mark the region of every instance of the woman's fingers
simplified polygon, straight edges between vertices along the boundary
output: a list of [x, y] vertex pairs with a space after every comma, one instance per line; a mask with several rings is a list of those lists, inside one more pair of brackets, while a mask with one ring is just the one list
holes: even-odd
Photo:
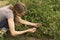
[[27, 29], [30, 31], [28, 32], [33, 32], [33, 34], [36, 30], [36, 28]]
[[35, 32], [36, 30], [36, 28], [33, 28], [32, 31]]
[[43, 23], [36, 23], [35, 27], [37, 28], [43, 25], [41, 24]]

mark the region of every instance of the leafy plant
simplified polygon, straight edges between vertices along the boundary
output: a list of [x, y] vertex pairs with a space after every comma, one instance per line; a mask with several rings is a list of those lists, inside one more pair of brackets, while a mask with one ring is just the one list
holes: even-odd
[[[26, 35], [30, 36], [33, 36], [39, 38], [41, 36], [49, 37], [50, 38], [51, 37], [55, 40], [60, 40], [60, 0], [9, 0], [9, 3], [12, 3], [13, 5], [18, 2], [23, 2], [25, 5], [26, 3], [27, 11], [25, 15], [26, 16], [21, 17], [24, 19], [31, 22], [38, 22], [38, 23], [42, 22], [43, 26], [39, 27], [39, 29], [37, 29], [37, 31], [33, 34], [29, 33]], [[25, 25], [21, 25], [21, 26], [16, 28], [16, 30], [21, 30], [31, 28]]]

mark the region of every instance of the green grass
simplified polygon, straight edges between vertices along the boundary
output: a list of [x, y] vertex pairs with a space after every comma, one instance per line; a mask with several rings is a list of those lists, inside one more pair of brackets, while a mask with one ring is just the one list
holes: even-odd
[[35, 37], [27, 36], [26, 34], [13, 37], [9, 34], [5, 35], [4, 36], [4, 40], [52, 40], [52, 39], [44, 37], [37, 38]]
[[[41, 40], [45, 40], [43, 39], [45, 38], [49, 39], [47, 38], [51, 39], [52, 38], [54, 40], [60, 40], [60, 0], [8, 0], [9, 2], [9, 4], [13, 4], [13, 5], [19, 1], [24, 2], [22, 3], [26, 4], [27, 10], [28, 10], [25, 15], [26, 16], [21, 17], [24, 19], [31, 22], [36, 22], [41, 23], [42, 21], [43, 25], [44, 26], [39, 27], [39, 29], [36, 29], [38, 30], [34, 33], [28, 33], [25, 35], [31, 37], [35, 38], [39, 38], [37, 39], [42, 38]], [[7, 40], [20, 40], [20, 36], [14, 37], [9, 36], [9, 34], [7, 34], [4, 38]], [[24, 30], [32, 27], [24, 25], [20, 25], [20, 26], [15, 29], [18, 30]], [[27, 37], [25, 39], [25, 36], [21, 37], [25, 40], [28, 40], [26, 39]], [[29, 38], [28, 37], [28, 39], [29, 39]]]

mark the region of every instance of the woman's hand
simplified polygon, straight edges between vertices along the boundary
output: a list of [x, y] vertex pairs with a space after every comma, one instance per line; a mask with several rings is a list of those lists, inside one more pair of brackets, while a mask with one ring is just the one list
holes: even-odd
[[36, 28], [32, 28], [27, 30], [29, 31], [27, 32], [30, 32], [34, 33], [36, 30]]
[[37, 28], [43, 25], [41, 24], [43, 23], [35, 23], [34, 27], [35, 26]]

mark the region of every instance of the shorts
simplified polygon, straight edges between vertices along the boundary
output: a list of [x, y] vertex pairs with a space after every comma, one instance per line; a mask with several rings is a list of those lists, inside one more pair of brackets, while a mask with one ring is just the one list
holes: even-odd
[[0, 24], [0, 28], [5, 28], [3, 29], [7, 30], [9, 29], [8, 25], [8, 21], [9, 20], [5, 19], [1, 21]]

